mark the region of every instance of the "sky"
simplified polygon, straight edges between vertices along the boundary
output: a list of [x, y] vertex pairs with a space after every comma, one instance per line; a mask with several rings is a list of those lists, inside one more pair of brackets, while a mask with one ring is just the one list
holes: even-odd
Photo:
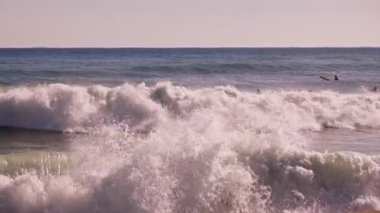
[[375, 46], [380, 47], [380, 0], [0, 0], [0, 47], [342, 47]]

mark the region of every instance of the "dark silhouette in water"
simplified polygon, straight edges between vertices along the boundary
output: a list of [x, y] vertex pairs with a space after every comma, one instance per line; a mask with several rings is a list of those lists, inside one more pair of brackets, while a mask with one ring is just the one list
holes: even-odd
[[370, 90], [373, 92], [377, 92], [377, 87], [376, 86], [372, 88], [374, 89]]
[[322, 79], [328, 81], [329, 81], [331, 80], [323, 76], [318, 76]]
[[[318, 76], [322, 79], [327, 81], [331, 81], [330, 80], [329, 78], [322, 76]], [[334, 78], [335, 81], [338, 81], [339, 79], [337, 75], [335, 75]]]

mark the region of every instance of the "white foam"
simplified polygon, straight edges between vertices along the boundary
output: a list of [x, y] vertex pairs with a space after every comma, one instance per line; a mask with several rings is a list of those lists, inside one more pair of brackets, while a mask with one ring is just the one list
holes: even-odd
[[174, 86], [169, 83], [161, 83], [150, 88], [142, 84], [135, 86], [127, 84], [112, 88], [101, 86], [75, 86], [56, 84], [14, 88], [0, 94], [0, 126], [88, 132], [78, 143], [74, 143], [70, 155], [71, 168], [63, 175], [30, 172], [12, 177], [0, 176], [0, 202], [7, 204], [2, 208], [10, 212], [30, 211], [67, 212], [123, 212], [127, 209], [133, 212], [276, 212], [282, 210], [293, 212], [317, 212], [349, 211], [353, 209], [379, 209], [376, 203], [380, 196], [380, 169], [377, 157], [352, 152], [324, 153], [306, 151], [304, 131], [319, 131], [327, 127], [355, 129], [362, 128], [380, 128], [380, 96], [376, 94], [341, 94], [329, 91], [315, 92], [291, 91], [266, 92], [259, 94], [239, 91], [231, 87], [196, 89]]
[[[101, 86], [75, 86], [60, 84], [41, 85], [32, 87], [16, 87], [0, 93], [0, 125], [2, 126], [64, 131], [87, 131], [100, 123], [106, 123], [111, 121], [124, 122], [136, 129], [152, 128], [162, 119], [173, 116], [191, 116], [199, 110], [208, 111], [222, 115], [226, 118], [237, 116], [234, 120], [236, 127], [247, 128], [243, 125], [254, 125], [262, 129], [275, 127], [280, 128], [290, 127], [294, 130], [308, 129], [317, 130], [325, 127], [348, 128], [352, 129], [361, 128], [379, 128], [380, 110], [379, 95], [370, 93], [354, 94], [341, 94], [327, 91], [317, 92], [288, 91], [278, 92], [269, 92], [261, 94], [244, 93], [230, 87], [219, 87], [193, 90], [161, 83], [153, 87], [147, 87], [143, 84], [135, 86], [127, 84], [112, 88]], [[249, 116], [250, 120], [245, 119], [239, 122], [243, 116]]]

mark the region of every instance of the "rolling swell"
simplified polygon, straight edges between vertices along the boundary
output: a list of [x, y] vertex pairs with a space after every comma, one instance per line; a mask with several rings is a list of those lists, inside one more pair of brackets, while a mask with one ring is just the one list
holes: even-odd
[[126, 208], [132, 212], [280, 212], [286, 210], [293, 212], [341, 212], [380, 209], [380, 157], [350, 152], [322, 153], [307, 151], [307, 138], [304, 133], [308, 131], [322, 131], [326, 128], [341, 128], [355, 130], [380, 127], [380, 96], [375, 93], [342, 94], [330, 91], [313, 92], [301, 91], [265, 91], [260, 94], [245, 92], [227, 86], [199, 89], [174, 86], [169, 83], [160, 83], [152, 87], [126, 84], [113, 88], [96, 85], [87, 87], [61, 84], [51, 84], [28, 87], [10, 88], [0, 93], [0, 126], [69, 132], [85, 132], [89, 135], [74, 145], [70, 158], [70, 166], [64, 174], [49, 174], [29, 171], [18, 175], [0, 175], [0, 195], [1, 210], [11, 212], [35, 211], [63, 212], [124, 212]]

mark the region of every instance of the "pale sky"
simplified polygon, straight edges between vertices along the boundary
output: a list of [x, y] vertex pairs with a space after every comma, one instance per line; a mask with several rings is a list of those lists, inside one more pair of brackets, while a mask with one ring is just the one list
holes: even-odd
[[0, 47], [304, 47], [311, 46], [315, 47], [324, 46], [375, 46], [380, 47], [380, 0], [0, 0]]

